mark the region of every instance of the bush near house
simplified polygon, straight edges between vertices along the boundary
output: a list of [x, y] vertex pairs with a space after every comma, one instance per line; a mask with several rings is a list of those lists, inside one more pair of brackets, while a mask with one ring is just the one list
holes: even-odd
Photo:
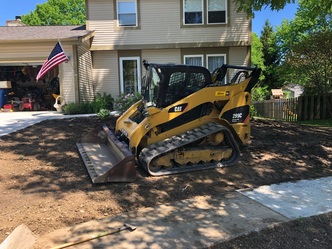
[[[114, 100], [112, 96], [110, 94], [102, 93], [104, 94], [97, 93], [95, 100], [91, 102], [75, 103], [71, 103], [67, 105], [63, 108], [65, 114], [83, 114], [98, 113], [102, 110], [109, 110], [109, 111], [113, 110], [113, 104]], [[102, 112], [105, 113], [105, 111]], [[103, 116], [105, 116], [104, 113]]]
[[139, 93], [131, 93], [129, 94], [120, 94], [116, 100], [114, 102], [114, 110], [119, 112], [121, 114], [125, 112], [129, 107], [141, 99], [142, 99], [142, 95]]

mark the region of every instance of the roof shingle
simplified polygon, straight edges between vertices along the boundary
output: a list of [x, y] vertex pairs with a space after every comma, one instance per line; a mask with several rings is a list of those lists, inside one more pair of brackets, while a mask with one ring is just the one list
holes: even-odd
[[7, 41], [17, 41], [40, 40], [62, 40], [75, 38], [79, 38], [83, 37], [92, 33], [94, 31], [88, 31], [85, 26], [80, 26], [75, 25], [71, 26], [0, 26], [0, 41], [4, 42]]

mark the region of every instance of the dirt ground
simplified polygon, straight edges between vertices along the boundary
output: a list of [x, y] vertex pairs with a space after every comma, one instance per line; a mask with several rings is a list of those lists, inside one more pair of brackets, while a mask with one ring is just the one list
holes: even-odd
[[[29, 227], [37, 238], [57, 229], [88, 221], [156, 205], [201, 195], [218, 195], [223, 192], [246, 188], [254, 188], [262, 185], [328, 176], [332, 176], [332, 129], [269, 121], [253, 120], [251, 143], [242, 149], [240, 162], [233, 167], [162, 177], [149, 177], [139, 169], [138, 179], [133, 183], [125, 183], [93, 185], [77, 150], [76, 143], [84, 134], [94, 131], [104, 123], [96, 117], [44, 121], [20, 131], [0, 138], [0, 191], [1, 195], [0, 210], [0, 242], [4, 240], [15, 228], [22, 223]], [[332, 213], [293, 221], [244, 236], [216, 245], [213, 248], [332, 248]], [[114, 120], [108, 120], [107, 125], [114, 126]]]

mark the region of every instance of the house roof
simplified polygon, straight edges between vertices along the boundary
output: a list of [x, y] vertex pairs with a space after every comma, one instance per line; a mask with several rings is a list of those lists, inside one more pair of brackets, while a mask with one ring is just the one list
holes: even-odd
[[92, 37], [94, 32], [86, 30], [85, 26], [72, 25], [68, 26], [0, 26], [0, 43], [17, 42], [24, 42], [51, 41], [55, 40], [66, 41], [78, 41], [83, 39]]

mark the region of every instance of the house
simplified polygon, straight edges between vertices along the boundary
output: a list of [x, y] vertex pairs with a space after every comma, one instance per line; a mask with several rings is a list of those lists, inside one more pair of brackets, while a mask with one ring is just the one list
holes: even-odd
[[281, 88], [284, 90], [289, 92], [289, 98], [296, 98], [302, 95], [304, 91], [304, 87], [300, 85], [296, 84], [288, 84]]
[[[108, 93], [116, 98], [119, 94], [140, 91], [144, 70], [141, 65], [143, 60], [156, 63], [167, 63], [199, 65], [205, 66], [211, 71], [225, 63], [239, 65], [250, 65], [251, 39], [251, 19], [247, 19], [245, 13], [236, 13], [234, 1], [228, 0], [166, 0], [160, 1], [138, 0], [85, 0], [86, 8], [86, 26], [16, 26], [0, 27], [0, 80], [10, 80], [6, 75], [11, 74], [18, 86], [32, 84], [42, 88], [54, 87], [51, 80], [58, 79], [58, 94], [62, 95], [67, 103], [87, 101], [92, 100], [97, 93]], [[70, 58], [69, 63], [63, 63], [50, 72], [40, 82], [34, 82], [34, 77], [58, 40], [60, 40], [66, 53]], [[22, 75], [21, 79], [17, 79], [17, 75]], [[9, 23], [21, 23], [17, 21]]]
[[179, 63], [206, 66], [211, 72], [224, 63], [240, 65], [250, 65], [251, 39], [251, 20], [246, 18], [245, 13], [236, 13], [234, 1], [228, 0], [165, 0], [161, 1], [139, 0], [86, 0], [86, 24], [87, 30], [93, 30], [95, 35], [90, 48], [93, 60], [93, 78], [96, 92], [110, 92], [114, 98], [120, 93], [127, 93], [141, 90], [141, 77], [144, 72], [141, 65], [143, 60], [156, 63]]

